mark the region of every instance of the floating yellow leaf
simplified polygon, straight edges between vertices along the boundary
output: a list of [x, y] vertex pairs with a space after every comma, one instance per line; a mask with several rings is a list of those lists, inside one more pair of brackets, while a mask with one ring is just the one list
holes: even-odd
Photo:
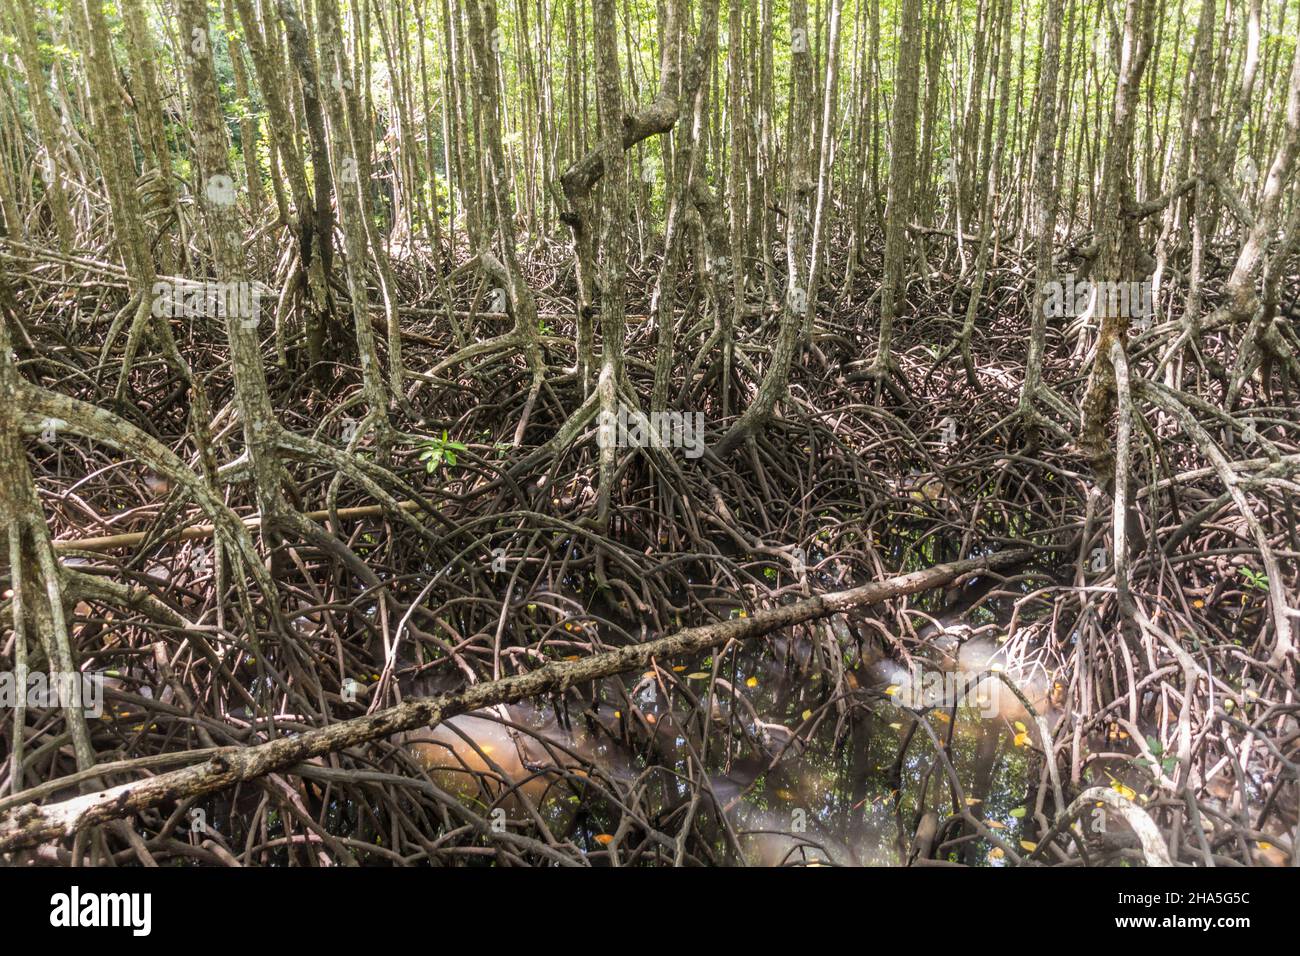
[[1126, 799], [1132, 801], [1137, 797], [1136, 791], [1126, 786], [1117, 780], [1112, 780], [1112, 789]]
[[1018, 748], [1023, 748], [1027, 743], [1029, 739], [1027, 732], [1020, 732], [1015, 735], [1013, 742], [1014, 746]]
[[1021, 840], [1020, 845], [1025, 851], [1032, 853], [1037, 849], [1037, 845], [1035, 842], [1026, 840]]
[[999, 821], [995, 820], [987, 820], [986, 825], [991, 828], [1001, 830], [1006, 829], [1006, 825]]
[[747, 687], [752, 688], [756, 687], [758, 684], [758, 679], [753, 676], [749, 676], [745, 682]]
[[1273, 850], [1273, 846], [1269, 841], [1257, 841], [1257, 848], [1263, 851]]
[[682, 672], [686, 670], [686, 666], [684, 665], [673, 666], [673, 671], [678, 673]]
[[687, 675], [688, 679], [697, 680], [705, 680], [709, 679], [711, 675], [707, 672], [698, 671]]
[[888, 725], [891, 729], [896, 730], [902, 730], [902, 724], [897, 722], [893, 722]]
[[1195, 599], [1192, 603], [1192, 607], [1199, 609], [1203, 608], [1206, 605], [1202, 599]]
[[805, 709], [802, 714], [802, 719], [806, 721], [812, 717], [813, 713], [810, 709]]
[[1023, 722], [1019, 721], [1015, 721], [1014, 726], [1017, 731], [1023, 733], [1027, 731], [1027, 727]]
[[950, 716], [946, 712], [940, 711], [933, 712], [933, 717], [937, 720], [945, 723], [951, 720]]
[[580, 655], [573, 654], [575, 655], [568, 655], [563, 658], [564, 661], [576, 661], [580, 659]]
[[1022, 807], [1016, 807], [1009, 811], [1011, 817], [1019, 819], [1023, 818], [1026, 814], [1028, 808]]
[[968, 796], [964, 799], [967, 806], [974, 806], [980, 804], [982, 801], [978, 798]]
[[884, 693], [889, 696], [893, 696], [897, 694], [901, 689], [900, 685], [890, 685], [885, 689]]
[[597, 834], [594, 838], [596, 842], [602, 845], [608, 845], [613, 842], [614, 838], [613, 834], [603, 833], [601, 834]]
[[791, 801], [795, 799], [794, 794], [786, 789], [777, 789], [774, 794], [780, 799], [784, 801]]
[[990, 859], [1004, 859], [1005, 854], [1002, 848], [998, 847], [994, 847], [989, 854]]

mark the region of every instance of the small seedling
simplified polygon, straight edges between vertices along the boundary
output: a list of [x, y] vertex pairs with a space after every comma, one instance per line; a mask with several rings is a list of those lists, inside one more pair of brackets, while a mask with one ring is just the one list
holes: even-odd
[[432, 438], [425, 441], [418, 459], [424, 462], [427, 474], [434, 474], [444, 466], [455, 466], [458, 462], [457, 452], [467, 451], [467, 446], [461, 443], [449, 439], [448, 431], [444, 429], [441, 438]]
[[1243, 567], [1238, 569], [1240, 573], [1246, 582], [1246, 587], [1263, 591], [1268, 591], [1268, 578], [1267, 574]]

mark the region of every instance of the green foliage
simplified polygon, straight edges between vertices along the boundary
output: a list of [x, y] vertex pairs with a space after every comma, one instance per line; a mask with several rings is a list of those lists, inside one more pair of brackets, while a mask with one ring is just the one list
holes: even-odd
[[422, 444], [419, 459], [424, 462], [427, 473], [433, 475], [445, 467], [455, 467], [458, 463], [457, 452], [467, 451], [467, 446], [449, 439], [448, 431], [444, 428], [441, 438], [436, 437], [425, 440]]
[[1258, 572], [1252, 569], [1243, 567], [1238, 569], [1240, 573], [1245, 580], [1247, 588], [1256, 589], [1262, 591], [1268, 591], [1268, 576], [1262, 572]]

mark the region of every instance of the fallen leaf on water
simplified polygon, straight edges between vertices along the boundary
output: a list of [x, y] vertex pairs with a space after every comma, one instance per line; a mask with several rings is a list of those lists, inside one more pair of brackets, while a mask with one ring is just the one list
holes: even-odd
[[705, 680], [709, 679], [711, 675], [707, 672], [698, 671], [687, 675], [688, 679], [699, 680]]
[[1022, 840], [1020, 842], [1020, 846], [1025, 850], [1032, 853], [1037, 849], [1037, 845], [1034, 841]]
[[1192, 607], [1199, 609], [1203, 608], [1205, 605], [1204, 601], [1200, 599], [1197, 599], [1192, 602]]
[[1001, 847], [995, 847], [991, 850], [989, 855], [991, 859], [1004, 859], [1005, 854]]
[[891, 729], [896, 730], [902, 730], [902, 724], [897, 722], [893, 722], [888, 725]]
[[679, 673], [685, 671], [686, 669], [685, 665], [680, 665], [672, 667], [673, 671]]
[[791, 801], [795, 799], [794, 794], [788, 790], [782, 789], [777, 789], [774, 794], [780, 799], [784, 801]]
[[597, 834], [594, 838], [596, 842], [602, 845], [608, 845], [613, 842], [614, 838], [613, 834], [603, 833], [601, 834]]
[[885, 689], [884, 693], [889, 696], [894, 696], [900, 691], [901, 687], [898, 685], [891, 685]]
[[1023, 722], [1019, 721], [1015, 721], [1014, 726], [1017, 731], [1023, 733], [1027, 731], [1027, 727]]
[[974, 806], [980, 804], [982, 801], [978, 798], [968, 796], [964, 799], [967, 806]]
[[1025, 817], [1028, 808], [1022, 807], [1017, 807], [1009, 811], [1011, 817], [1019, 819]]
[[758, 680], [755, 676], [750, 676], [745, 682], [747, 687], [752, 688], [756, 687], [758, 684]]
[[1112, 789], [1126, 799], [1132, 801], [1137, 797], [1136, 791], [1126, 786], [1117, 780], [1112, 780]]
[[1272, 850], [1273, 846], [1270, 842], [1261, 840], [1256, 843], [1258, 849], [1265, 851]]
[[987, 820], [986, 825], [991, 828], [1001, 830], [1006, 829], [1006, 825], [999, 821], [995, 820]]
[[812, 717], [813, 713], [810, 709], [805, 709], [802, 714], [802, 719], [806, 721]]
[[1020, 732], [1015, 735], [1013, 741], [1014, 747], [1021, 748], [1027, 745], [1029, 737], [1027, 732]]

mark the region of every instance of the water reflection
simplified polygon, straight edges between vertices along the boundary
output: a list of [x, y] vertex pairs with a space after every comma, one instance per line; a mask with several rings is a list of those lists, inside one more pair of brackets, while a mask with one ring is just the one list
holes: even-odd
[[[597, 837], [617, 819], [583, 819], [593, 793], [604, 780], [644, 784], [646, 812], [672, 821], [691, 796], [692, 766], [707, 769], [698, 825], [711, 816], [726, 822], [715, 827], [720, 859], [754, 865], [899, 865], [933, 858], [970, 865], [1000, 865], [1000, 850], [962, 830], [949, 781], [919, 718], [946, 744], [969, 811], [1015, 845], [1027, 821], [1034, 720], [1017, 698], [974, 678], [1005, 661], [994, 640], [933, 640], [931, 657], [905, 666], [878, 646], [864, 647], [852, 660], [829, 662], [814, 653], [810, 641], [779, 636], [744, 647], [718, 663], [717, 694], [703, 708], [715, 662], [709, 657], [673, 666], [671, 682], [653, 672], [605, 682], [583, 714], [557, 713], [553, 706], [518, 705], [455, 718], [404, 741], [437, 783], [486, 814], [497, 811], [518, 825], [537, 813], [554, 832]], [[1035, 711], [1054, 719], [1047, 672], [1017, 675]], [[941, 674], [937, 686], [980, 690], [964, 699], [927, 701], [922, 684]], [[832, 667], [841, 667], [846, 696], [832, 696]]]

